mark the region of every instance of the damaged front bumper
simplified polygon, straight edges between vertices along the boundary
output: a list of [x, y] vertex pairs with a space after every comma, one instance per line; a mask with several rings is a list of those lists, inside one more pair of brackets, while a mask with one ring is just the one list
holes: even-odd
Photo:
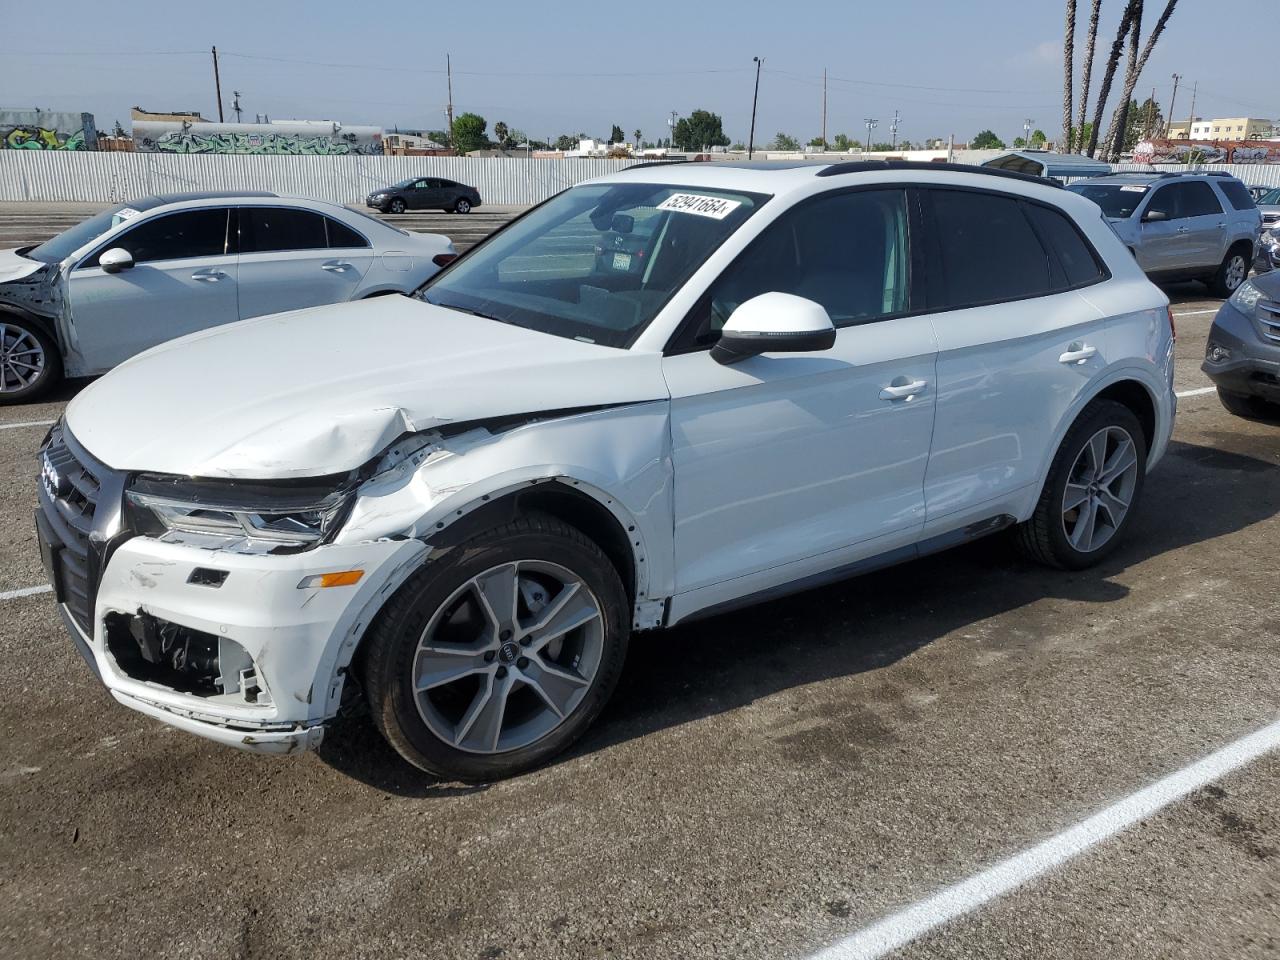
[[[64, 610], [64, 619], [78, 647], [109, 691], [122, 704], [175, 727], [232, 747], [263, 753], [290, 754], [317, 747], [339, 706], [347, 665], [368, 622], [399, 583], [423, 559], [427, 548], [419, 541], [380, 541], [340, 546], [330, 545], [287, 556], [244, 555], [135, 536], [118, 547], [107, 562], [97, 589], [91, 636]], [[351, 586], [298, 588], [304, 580], [338, 570], [362, 570], [359, 581]]]

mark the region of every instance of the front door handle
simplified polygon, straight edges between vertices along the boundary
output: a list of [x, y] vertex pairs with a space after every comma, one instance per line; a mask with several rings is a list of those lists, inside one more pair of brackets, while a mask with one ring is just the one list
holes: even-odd
[[894, 382], [882, 389], [879, 394], [880, 399], [888, 401], [907, 400], [923, 391], [928, 384], [927, 380], [915, 380], [899, 384], [898, 380], [905, 380], [905, 378], [897, 378]]
[[212, 269], [198, 270], [191, 275], [191, 279], [204, 282], [215, 282], [227, 278], [227, 274], [221, 271]]
[[332, 272], [343, 272], [352, 268], [352, 264], [344, 261], [328, 261], [320, 265], [322, 269]]
[[1177, 232], [1180, 234], [1184, 234], [1189, 232], [1190, 227], [1182, 226], [1177, 228]]
[[1096, 355], [1097, 351], [1095, 347], [1086, 344], [1072, 343], [1069, 346], [1067, 351], [1060, 355], [1059, 362], [1065, 364], [1078, 364], [1082, 363]]

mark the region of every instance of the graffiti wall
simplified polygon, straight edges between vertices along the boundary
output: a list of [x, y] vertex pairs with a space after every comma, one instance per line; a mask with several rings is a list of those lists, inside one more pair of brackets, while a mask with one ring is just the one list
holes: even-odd
[[95, 150], [98, 146], [93, 114], [34, 110], [0, 109], [0, 149], [76, 151]]
[[1269, 141], [1204, 141], [1156, 139], [1137, 143], [1134, 152], [1134, 162], [1153, 164], [1164, 163], [1206, 163], [1271, 164], [1280, 163], [1280, 143]]
[[156, 121], [133, 121], [133, 138], [137, 152], [180, 154], [341, 155], [379, 155], [383, 153], [381, 128], [367, 126], [347, 126], [334, 122], [285, 122], [266, 124], [233, 124]]

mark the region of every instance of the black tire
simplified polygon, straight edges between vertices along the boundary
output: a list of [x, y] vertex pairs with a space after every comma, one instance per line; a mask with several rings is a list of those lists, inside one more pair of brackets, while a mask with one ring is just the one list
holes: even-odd
[[394, 214], [403, 214], [406, 209], [406, 204], [401, 198], [395, 198], [388, 204], [387, 211]]
[[460, 197], [455, 202], [453, 208], [453, 212], [459, 214], [470, 214], [472, 207], [470, 200], [464, 197]]
[[[1145, 479], [1147, 452], [1146, 440], [1140, 422], [1129, 408], [1115, 401], [1100, 399], [1089, 404], [1068, 431], [1055, 455], [1039, 500], [1031, 517], [1015, 529], [1015, 541], [1023, 554], [1036, 562], [1055, 568], [1077, 570], [1096, 565], [1118, 547], [1139, 505]], [[1069, 540], [1065, 526], [1063, 507], [1067, 484], [1072, 478], [1072, 471], [1090, 439], [1108, 427], [1119, 428], [1128, 434], [1135, 447], [1137, 471], [1127, 510], [1119, 524], [1100, 547], [1086, 551], [1078, 550]]]
[[1224, 298], [1230, 297], [1249, 275], [1250, 265], [1250, 251], [1241, 246], [1237, 246], [1230, 249], [1208, 286], [1214, 295]]
[[[0, 362], [7, 346], [18, 345], [20, 340], [29, 345], [33, 339], [38, 345], [41, 355], [39, 359], [40, 371], [31, 382], [21, 387], [16, 386], [16, 380], [10, 378], [11, 370], [3, 369], [4, 378], [0, 385], [0, 405], [8, 405], [30, 402], [39, 398], [61, 381], [63, 374], [62, 360], [56, 341], [37, 323], [20, 314], [3, 311], [0, 315], [0, 327], [4, 328], [5, 334], [0, 345]], [[28, 360], [32, 359], [30, 354], [21, 354], [22, 358]]]
[[1219, 387], [1217, 391], [1219, 400], [1224, 408], [1230, 413], [1238, 417], [1251, 420], [1270, 421], [1280, 421], [1280, 405], [1256, 396], [1237, 394], [1225, 391]]
[[[380, 612], [365, 641], [362, 665], [363, 683], [375, 725], [403, 758], [422, 770], [448, 780], [483, 782], [509, 777], [545, 763], [577, 740], [596, 718], [615, 690], [626, 657], [631, 619], [627, 595], [615, 568], [598, 546], [578, 530], [548, 515], [531, 514], [486, 532], [428, 562], [397, 591]], [[586, 693], [569, 714], [540, 739], [519, 748], [499, 753], [477, 753], [461, 749], [435, 735], [419, 711], [412, 683], [413, 660], [419, 640], [433, 615], [460, 587], [483, 571], [518, 560], [547, 561], [572, 571], [591, 590], [602, 612], [603, 645], [598, 665]]]

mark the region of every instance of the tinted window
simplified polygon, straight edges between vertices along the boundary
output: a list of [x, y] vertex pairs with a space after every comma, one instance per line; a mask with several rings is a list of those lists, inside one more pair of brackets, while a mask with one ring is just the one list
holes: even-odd
[[29, 250], [24, 254], [27, 258], [47, 263], [55, 263], [61, 261], [110, 230], [136, 216], [141, 211], [157, 206], [158, 200], [143, 201], [121, 204], [92, 217]]
[[975, 192], [930, 190], [936, 236], [940, 246], [943, 305], [948, 308], [1039, 296], [1051, 291], [1048, 258], [1017, 201], [1008, 197]]
[[1047, 247], [1055, 254], [1063, 272], [1062, 281], [1069, 287], [1084, 285], [1101, 279], [1104, 275], [1097, 258], [1085, 239], [1066, 215], [1037, 204], [1026, 203], [1022, 206]]
[[164, 215], [144, 222], [111, 241], [85, 265], [96, 265], [98, 257], [105, 249], [122, 248], [129, 252], [136, 263], [154, 262], [187, 258], [221, 256], [226, 253], [228, 210], [224, 208], [200, 210]]
[[314, 249], [323, 249], [328, 246], [323, 216], [306, 210], [287, 208], [255, 207], [243, 207], [240, 211], [241, 253], [248, 253]]
[[1255, 204], [1249, 190], [1241, 183], [1235, 180], [1223, 179], [1218, 185], [1234, 209], [1239, 210], [1255, 209]]
[[1140, 184], [1095, 184], [1083, 183], [1070, 185], [1067, 189], [1080, 194], [1093, 201], [1102, 209], [1103, 215], [1109, 218], [1122, 219], [1130, 217], [1147, 194], [1148, 187]]
[[852, 192], [821, 197], [798, 206], [769, 227], [717, 279], [698, 308], [692, 331], [676, 348], [714, 343], [728, 318], [742, 303], [767, 292], [784, 292], [822, 303], [835, 325], [844, 326], [873, 321], [908, 310], [908, 222], [905, 191], [896, 189]]
[[1202, 181], [1190, 181], [1181, 183], [1169, 184], [1158, 188], [1144, 214], [1156, 211], [1164, 212], [1169, 220], [1222, 213], [1222, 208], [1211, 188]]
[[336, 220], [325, 217], [325, 223], [328, 234], [328, 247], [335, 248], [369, 247], [368, 242], [355, 230]]

